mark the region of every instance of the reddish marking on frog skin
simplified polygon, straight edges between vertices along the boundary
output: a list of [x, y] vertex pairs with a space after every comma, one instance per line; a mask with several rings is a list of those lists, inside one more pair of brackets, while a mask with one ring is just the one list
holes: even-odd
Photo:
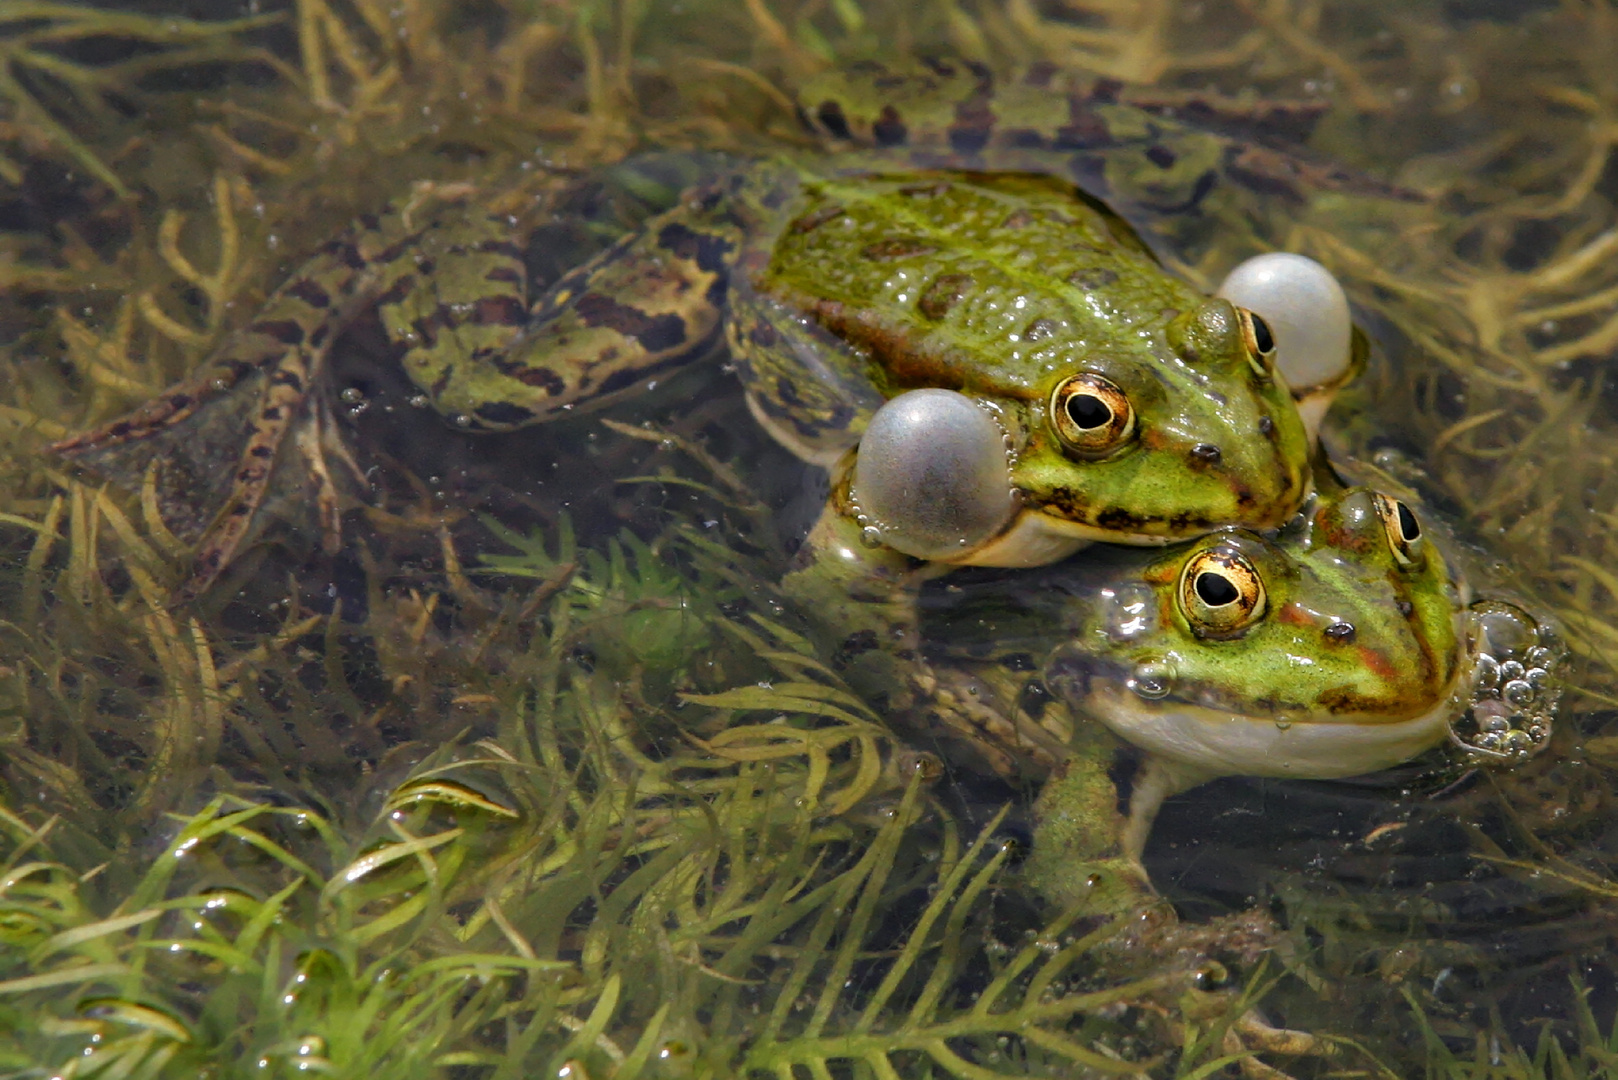
[[1295, 602], [1288, 602], [1280, 608], [1276, 615], [1277, 621], [1283, 624], [1304, 627], [1314, 626], [1317, 621], [1313, 613]]
[[1382, 653], [1368, 646], [1362, 646], [1358, 649], [1361, 665], [1373, 673], [1380, 679], [1390, 682], [1397, 680], [1398, 676], [1397, 670], [1391, 659]]

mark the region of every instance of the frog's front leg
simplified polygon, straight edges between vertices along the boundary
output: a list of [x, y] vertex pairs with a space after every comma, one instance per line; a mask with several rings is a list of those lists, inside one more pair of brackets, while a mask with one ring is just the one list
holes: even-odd
[[949, 571], [949, 565], [912, 558], [880, 543], [834, 498], [805, 540], [780, 586], [784, 594], [823, 634], [835, 667], [846, 681], [899, 726], [930, 739], [942, 739], [986, 769], [1011, 781], [1028, 777], [1061, 757], [1062, 747], [1052, 735], [1016, 710], [1014, 696], [955, 666], [934, 667], [923, 655], [917, 601], [922, 583]]
[[1092, 914], [1120, 914], [1160, 903], [1139, 860], [1146, 832], [1133, 827], [1138, 818], [1120, 807], [1119, 792], [1112, 776], [1124, 745], [1099, 724], [1077, 722], [1070, 751], [1043, 786], [1035, 806], [1036, 826], [1032, 851], [1026, 870], [1028, 880], [1048, 901], [1064, 907], [1077, 906]]
[[903, 712], [934, 688], [921, 657], [917, 604], [921, 584], [947, 569], [909, 557], [881, 544], [870, 545], [860, 526], [834, 502], [822, 514], [802, 544], [781, 585], [782, 593], [827, 637], [834, 665], [855, 688], [868, 695], [880, 710]]

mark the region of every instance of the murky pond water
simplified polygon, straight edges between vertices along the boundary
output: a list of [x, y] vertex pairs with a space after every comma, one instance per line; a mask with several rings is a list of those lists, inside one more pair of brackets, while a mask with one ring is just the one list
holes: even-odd
[[[1618, 612], [1618, 374], [1618, 14], [1605, 4], [1447, 3], [743, 0], [516, 0], [56, 6], [0, 1], [0, 860], [0, 1075], [27, 1076], [708, 1076], [1289, 1075], [1596, 1076], [1612, 1071], [1618, 1002], [1611, 912]], [[1515, 768], [1486, 768], [1447, 744], [1392, 769], [1344, 780], [1219, 779], [1170, 798], [1149, 835], [1144, 869], [1167, 903], [1100, 904], [1119, 852], [1053, 868], [1044, 784], [1064, 746], [1078, 749], [1058, 774], [1107, 803], [1128, 757], [1029, 673], [1039, 649], [969, 605], [1037, 612], [1076, 580], [1059, 570], [973, 570], [926, 586], [918, 664], [976, 663], [952, 728], [869, 674], [896, 655], [876, 634], [833, 636], [789, 583], [832, 484], [756, 424], [729, 357], [670, 369], [607, 408], [508, 433], [466, 433], [511, 418], [509, 399], [459, 423], [426, 407], [452, 380], [410, 379], [416, 341], [500, 322], [504, 303], [448, 279], [431, 312], [383, 281], [450, 268], [537, 295], [701, 182], [753, 156], [824, 154], [792, 95], [825, 73], [920, 56], [977, 60], [1007, 83], [1140, 104], [1153, 123], [1203, 134], [1097, 160], [1094, 175], [1168, 266], [1206, 291], [1245, 257], [1277, 248], [1312, 255], [1339, 276], [1373, 345], [1367, 369], [1335, 402], [1322, 438], [1345, 474], [1410, 499], [1477, 588], [1559, 620], [1569, 676], [1549, 747]], [[262, 366], [215, 367], [182, 399], [157, 397], [235, 334], [285, 347]], [[165, 402], [78, 454], [46, 450], [154, 399]], [[977, 152], [983, 112], [952, 113], [952, 152]], [[1024, 754], [983, 715], [1032, 715]], [[617, 309], [605, 317], [651, 341], [656, 319]], [[811, 108], [823, 129], [860, 120]]]

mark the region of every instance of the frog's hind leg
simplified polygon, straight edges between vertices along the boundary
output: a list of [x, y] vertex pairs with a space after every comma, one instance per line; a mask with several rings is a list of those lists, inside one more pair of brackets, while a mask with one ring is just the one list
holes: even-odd
[[169, 527], [196, 545], [191, 574], [176, 595], [182, 601], [198, 596], [230, 561], [251, 527], [288, 431], [301, 414], [325, 352], [347, 315], [348, 299], [365, 291], [367, 262], [351, 237], [330, 244], [269, 300], [253, 323], [232, 335], [194, 374], [129, 414], [102, 427], [56, 443], [48, 449], [118, 483], [137, 488], [151, 461], [162, 461], [166, 478], [158, 507]]
[[[325, 355], [354, 312], [390, 281], [411, 277], [417, 267], [398, 256], [418, 239], [407, 213], [393, 211], [381, 218], [362, 218], [358, 229], [326, 245], [268, 299], [252, 323], [231, 335], [192, 375], [131, 413], [97, 429], [53, 444], [47, 449], [127, 487], [137, 488], [151, 461], [163, 463], [159, 511], [176, 534], [195, 544], [192, 572], [175, 595], [180, 602], [200, 595], [229, 563], [254, 525], [289, 432], [307, 420], [306, 400], [322, 373]], [[334, 493], [327, 484], [318, 499], [330, 538]]]
[[200, 538], [193, 555], [191, 571], [173, 598], [176, 603], [186, 603], [200, 596], [228, 566], [255, 523], [288, 432], [302, 422], [312, 365], [302, 346], [287, 349], [269, 378], [261, 400], [261, 410], [238, 460], [227, 501]]
[[739, 229], [727, 218], [719, 202], [698, 193], [566, 275], [524, 310], [520, 256], [497, 246], [470, 247], [456, 256], [461, 264], [431, 295], [416, 295], [384, 319], [420, 336], [405, 361], [406, 371], [434, 408], [464, 430], [503, 431], [602, 406], [712, 351], [718, 340], [730, 270], [739, 242]]

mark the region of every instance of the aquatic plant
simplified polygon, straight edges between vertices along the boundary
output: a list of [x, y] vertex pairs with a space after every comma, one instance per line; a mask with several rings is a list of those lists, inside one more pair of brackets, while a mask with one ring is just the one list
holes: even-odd
[[[275, 65], [274, 55], [243, 41], [244, 32], [276, 22], [276, 16], [258, 16], [231, 20], [201, 21], [173, 16], [157, 17], [90, 8], [78, 4], [8, 0], [0, 6], [0, 100], [7, 108], [7, 121], [0, 140], [24, 153], [0, 153], [0, 181], [21, 186], [26, 159], [54, 153], [79, 166], [123, 198], [132, 194], [124, 180], [73, 127], [108, 126], [140, 96], [139, 81], [155, 72], [211, 64], [251, 61]], [[105, 63], [83, 58], [87, 44], [115, 44], [122, 57]]]
[[[8, 217], [0, 254], [6, 395], [0, 430], [0, 734], [8, 867], [0, 928], [0, 1048], [8, 1069], [126, 1076], [271, 1071], [674, 1073], [951, 1074], [1048, 1070], [1215, 1074], [1238, 1002], [1216, 997], [1206, 1018], [1177, 997], [1184, 985], [1100, 979], [1094, 938], [1016, 900], [1014, 853], [934, 795], [922, 772], [768, 605], [773, 536], [750, 523], [746, 482], [716, 479], [729, 460], [688, 468], [701, 439], [674, 439], [640, 471], [703, 501], [703, 513], [570, 540], [558, 524], [512, 523], [502, 556], [462, 509], [423, 493], [365, 508], [357, 577], [331, 598], [294, 557], [267, 556], [275, 580], [221, 611], [168, 609], [184, 550], [156, 513], [155, 480], [133, 475], [131, 498], [83, 484], [33, 453], [40, 441], [117, 413], [177, 376], [250, 312], [289, 259], [324, 240], [383, 191], [512, 165], [577, 170], [643, 145], [736, 148], [794, 138], [790, 76], [867, 53], [944, 47], [1006, 67], [1046, 60], [1191, 91], [1343, 100], [1316, 136], [1320, 149], [1431, 196], [1398, 209], [1340, 197], [1280, 208], [1256, 200], [1185, 257], [1207, 282], [1262, 246], [1303, 249], [1333, 266], [1400, 351], [1375, 369], [1365, 399], [1408, 404], [1379, 462], [1397, 477], [1408, 450], [1537, 596], [1554, 599], [1589, 670], [1550, 759], [1497, 783], [1416, 788], [1455, 853], [1477, 852], [1465, 881], [1500, 903], [1483, 929], [1435, 899], [1420, 873], [1339, 883], [1306, 874], [1262, 877], [1293, 933], [1292, 972], [1268, 999], [1322, 1031], [1407, 999], [1409, 1025], [1376, 1024], [1382, 1058], [1448, 1076], [1583, 1076], [1611, 1071], [1611, 1028], [1574, 985], [1565, 1022], [1541, 1028], [1509, 991], [1564, 959], [1548, 945], [1503, 978], [1499, 944], [1535, 937], [1600, 951], [1609, 883], [1613, 649], [1612, 463], [1614, 16], [1604, 2], [1488, 17], [1486, 4], [1412, 4], [1380, 23], [1361, 6], [1295, 0], [1192, 4], [932, 2], [573, 3], [297, 0], [284, 19], [295, 46], [265, 52], [254, 20], [197, 24], [62, 5], [0, 4], [7, 78], [0, 180], [15, 184], [43, 159], [83, 173], [57, 222]], [[146, 77], [218, 62], [255, 65], [268, 79], [176, 96]], [[1340, 860], [1431, 860], [1401, 817]], [[122, 155], [130, 100], [149, 107], [140, 133], [164, 171]], [[82, 48], [89, 34], [125, 43], [119, 60]]]
[[[1005, 905], [1016, 853], [992, 817], [969, 839], [928, 792], [939, 765], [898, 750], [885, 728], [793, 632], [757, 616], [735, 620], [676, 601], [691, 581], [657, 572], [645, 547], [581, 556], [564, 534], [552, 552], [532, 538], [499, 564], [508, 573], [530, 570], [553, 585], [544, 602], [527, 605], [533, 635], [490, 700], [494, 732], [429, 750], [401, 782], [376, 781], [346, 809], [291, 806], [217, 775], [222, 791], [192, 814], [165, 814], [155, 836], [136, 845], [95, 843], [94, 806], [72, 804], [72, 788], [29, 777], [61, 811], [32, 825], [7, 810], [0, 892], [0, 1063], [15, 1075], [107, 1076], [336, 1074], [432, 1075], [474, 1065], [497, 1075], [710, 1075], [822, 1073], [842, 1062], [890, 1076], [928, 1060], [943, 1076], [1056, 1075], [1073, 1066], [1130, 1075], [1164, 1062], [1163, 1005], [1195, 990], [1198, 972], [1176, 968], [1110, 981], [1090, 955], [1117, 927], [1079, 928], [1072, 913], [1041, 927], [1024, 904]], [[639, 689], [647, 669], [680, 666], [722, 636], [764, 663], [772, 679], [713, 694], [686, 694], [674, 728], [663, 735]], [[1197, 1018], [1174, 1029], [1182, 1072], [1228, 1060], [1223, 1035], [1248, 998], [1206, 995]], [[637, 626], [642, 638], [677, 638], [616, 661], [578, 651], [646, 610], [687, 612], [677, 623]], [[232, 683], [215, 672], [191, 715], [235, 711]], [[260, 652], [255, 682], [272, 678], [274, 655]], [[178, 775], [170, 759], [151, 775]]]

